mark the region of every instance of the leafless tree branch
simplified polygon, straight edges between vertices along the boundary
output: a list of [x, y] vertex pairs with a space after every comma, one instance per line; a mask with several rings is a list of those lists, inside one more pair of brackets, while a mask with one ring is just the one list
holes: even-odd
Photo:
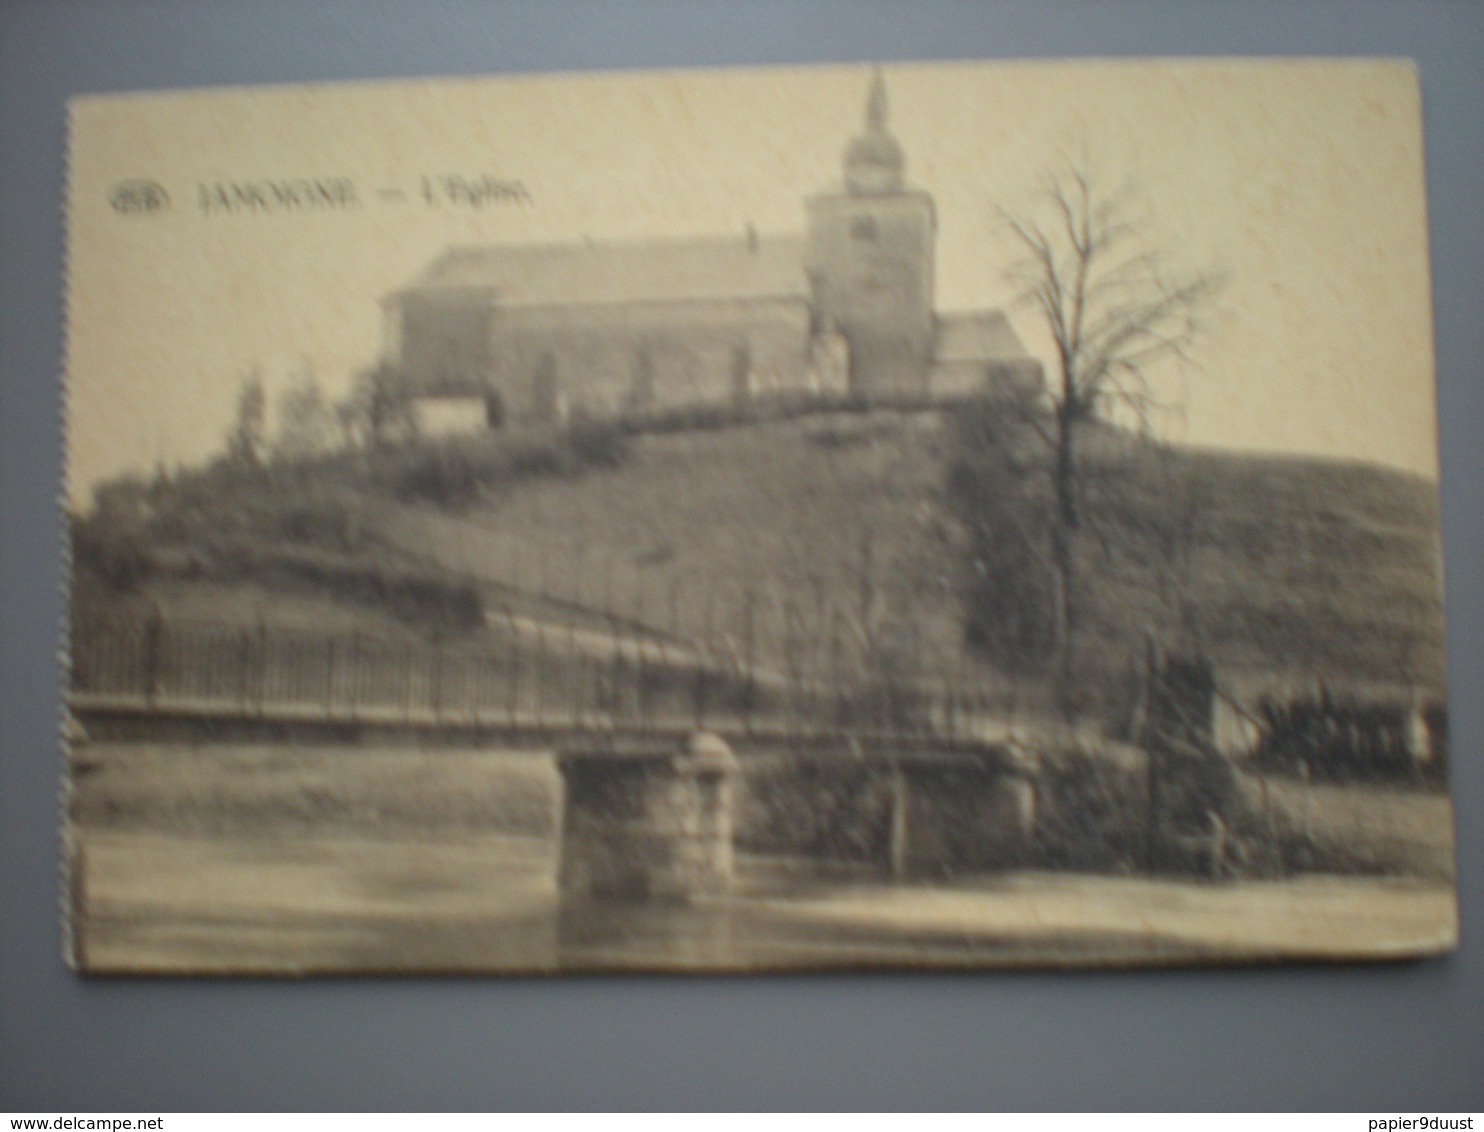
[[[1006, 275], [1044, 321], [1056, 349], [1056, 380], [1051, 384], [1051, 424], [1036, 423], [1035, 434], [1047, 445], [1056, 506], [1051, 534], [1053, 566], [1059, 579], [1058, 636], [1065, 666], [1069, 666], [1074, 622], [1073, 536], [1081, 523], [1086, 486], [1080, 460], [1079, 437], [1085, 423], [1115, 408], [1131, 416], [1141, 430], [1149, 431], [1162, 405], [1150, 376], [1161, 366], [1191, 367], [1206, 326], [1202, 314], [1220, 293], [1224, 280], [1212, 272], [1180, 272], [1151, 244], [1148, 229], [1138, 221], [1129, 191], [1102, 192], [1084, 159], [1064, 159], [1061, 170], [1046, 177], [1041, 187], [1041, 211], [1048, 220], [1001, 211], [1005, 224], [1026, 255]], [[1105, 534], [1097, 524], [1089, 526], [1107, 549]]]

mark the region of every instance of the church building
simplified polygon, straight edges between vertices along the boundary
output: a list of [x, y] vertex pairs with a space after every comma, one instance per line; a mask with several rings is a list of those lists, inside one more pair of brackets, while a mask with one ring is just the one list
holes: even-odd
[[1041, 365], [1027, 354], [1002, 311], [939, 313], [934, 304], [936, 217], [932, 196], [907, 184], [904, 149], [889, 130], [886, 85], [878, 72], [871, 84], [864, 131], [845, 150], [843, 185], [807, 198], [805, 236], [767, 235], [748, 227], [737, 236], [450, 248], [412, 284], [384, 299], [386, 358], [405, 382], [429, 432], [512, 422], [555, 422], [574, 412], [601, 417], [784, 396], [899, 403], [967, 395], [1010, 384], [1041, 383]]

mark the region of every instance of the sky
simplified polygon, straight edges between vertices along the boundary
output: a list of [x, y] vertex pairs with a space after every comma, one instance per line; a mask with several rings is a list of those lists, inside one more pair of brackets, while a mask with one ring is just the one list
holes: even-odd
[[[68, 496], [80, 504], [110, 475], [197, 463], [221, 450], [244, 378], [258, 372], [274, 397], [307, 369], [337, 398], [382, 349], [381, 297], [407, 284], [449, 245], [723, 234], [803, 232], [803, 197], [839, 185], [843, 147], [862, 128], [869, 67], [549, 76], [241, 89], [84, 97], [71, 105], [68, 195]], [[1032, 308], [1018, 306], [1006, 270], [1018, 255], [1003, 214], [1034, 214], [1040, 182], [1069, 152], [1085, 160], [1103, 187], [1131, 189], [1144, 238], [1176, 268], [1219, 271], [1227, 280], [1192, 371], [1156, 373], [1161, 398], [1175, 407], [1156, 426], [1171, 441], [1368, 460], [1436, 477], [1432, 344], [1419, 95], [1412, 70], [1403, 63], [1319, 60], [891, 65], [885, 68], [892, 130], [906, 150], [910, 183], [933, 194], [938, 214], [937, 307], [945, 311], [1004, 306], [1030, 351], [1050, 363], [1051, 343]], [[304, 180], [354, 185], [356, 207], [219, 208], [217, 187]], [[521, 185], [500, 202], [451, 198], [447, 178]], [[165, 190], [155, 209], [118, 208], [118, 186], [143, 180]]]

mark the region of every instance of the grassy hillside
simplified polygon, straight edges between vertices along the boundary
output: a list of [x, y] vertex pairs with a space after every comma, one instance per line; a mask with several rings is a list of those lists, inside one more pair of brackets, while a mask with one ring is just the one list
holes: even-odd
[[1209, 651], [1225, 672], [1427, 687], [1442, 692], [1443, 670], [1439, 510], [1435, 483], [1376, 466], [1301, 458], [1184, 450], [1161, 452], [1141, 445], [1093, 461], [1091, 517], [1106, 535], [1082, 540], [1083, 573], [1091, 579], [1089, 636], [1109, 646], [1159, 625]]
[[450, 572], [554, 598], [565, 607], [613, 610], [625, 621], [740, 654], [750, 641], [755, 658], [778, 666], [787, 653], [812, 672], [823, 675], [833, 649], [843, 670], [859, 666], [864, 652], [910, 621], [923, 667], [947, 672], [961, 660], [961, 629], [952, 558], [946, 552], [936, 500], [942, 475], [938, 421], [922, 414], [851, 414], [716, 430], [646, 435], [631, 439], [627, 459], [601, 474], [548, 478], [492, 493], [457, 515], [403, 507], [389, 515], [385, 536], [403, 550], [421, 546]]
[[[138, 491], [78, 525], [78, 600], [241, 611], [221, 593], [254, 594], [257, 614], [288, 599], [356, 610], [372, 630], [437, 626], [478, 633], [479, 614], [498, 620], [503, 610], [624, 622], [822, 675], [886, 652], [917, 675], [946, 679], [987, 678], [991, 673], [964, 648], [966, 566], [944, 491], [955, 435], [935, 412], [818, 414], [729, 427], [600, 438], [602, 444], [487, 438], [375, 457], [346, 455], [310, 466], [249, 474], [219, 470]], [[1299, 458], [1164, 449], [1101, 426], [1084, 445], [1089, 522], [1079, 541], [1080, 639], [1089, 676], [1121, 674], [1142, 652], [1146, 636], [1207, 649], [1225, 676], [1442, 685], [1436, 485], [1383, 468]]]
[[[488, 497], [454, 519], [400, 514], [387, 530], [397, 545], [428, 547], [451, 570], [621, 610], [662, 625], [674, 613], [682, 636], [703, 633], [702, 591], [714, 589], [713, 632], [737, 635], [746, 594], [753, 593], [753, 637], [778, 642], [790, 622], [817, 639], [842, 622], [847, 651], [854, 635], [910, 631], [928, 669], [953, 671], [962, 661], [964, 570], [942, 504], [949, 436], [934, 416], [876, 414], [785, 422], [761, 427], [637, 438], [623, 464], [601, 475], [540, 480]], [[1442, 686], [1442, 653], [1436, 485], [1384, 468], [1301, 458], [1163, 449], [1106, 429], [1087, 444], [1088, 522], [1080, 541], [1083, 648], [1105, 668], [1118, 668], [1142, 649], [1145, 635], [1209, 649], [1225, 672]], [[681, 593], [678, 613], [665, 604], [674, 587]]]

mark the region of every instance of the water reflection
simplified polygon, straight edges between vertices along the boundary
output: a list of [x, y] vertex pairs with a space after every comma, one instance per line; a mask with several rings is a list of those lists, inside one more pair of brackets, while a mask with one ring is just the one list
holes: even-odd
[[733, 902], [715, 901], [689, 905], [661, 904], [587, 903], [563, 906], [557, 913], [556, 945], [558, 964], [565, 969], [610, 969], [670, 967], [684, 969], [710, 969], [742, 965], [749, 958], [744, 917]]
[[894, 885], [859, 869], [741, 861], [736, 896], [681, 904], [558, 901], [551, 846], [542, 840], [488, 837], [456, 840], [290, 837], [260, 838], [113, 830], [89, 834], [76, 861], [79, 959], [89, 971], [188, 974], [554, 973], [560, 971], [668, 971], [1135, 963], [1225, 958], [1370, 956], [1416, 952], [1456, 915], [1450, 887], [1413, 881], [1326, 877], [1237, 885], [1186, 884], [1154, 879], [1041, 874], [986, 876], [948, 884]]

